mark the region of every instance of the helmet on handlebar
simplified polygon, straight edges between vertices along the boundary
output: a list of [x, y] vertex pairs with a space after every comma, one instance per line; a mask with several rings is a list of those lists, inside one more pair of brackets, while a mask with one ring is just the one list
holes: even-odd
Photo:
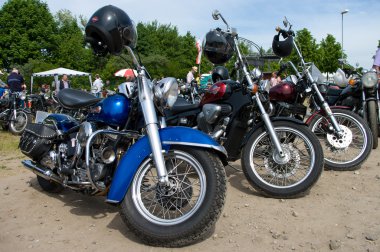
[[227, 80], [229, 79], [229, 75], [228, 71], [225, 67], [221, 66], [217, 66], [217, 67], [213, 69], [212, 74], [212, 79], [214, 83], [220, 80]]
[[230, 35], [226, 34], [222, 34], [222, 32], [218, 29], [208, 32], [206, 35], [203, 48], [205, 56], [214, 64], [223, 64], [229, 60], [232, 56], [234, 50], [233, 47], [233, 39]]
[[288, 36], [282, 41], [279, 40], [279, 38], [280, 34], [276, 34], [273, 39], [272, 46], [273, 51], [277, 56], [282, 57], [286, 57], [290, 55], [292, 51], [293, 45], [293, 36]]
[[112, 5], [108, 5], [99, 9], [92, 15], [85, 28], [86, 37], [86, 41], [90, 43], [96, 54], [106, 54], [107, 52], [118, 55], [122, 50], [124, 45], [133, 48], [136, 46], [137, 38], [137, 32], [134, 23], [124, 11]]

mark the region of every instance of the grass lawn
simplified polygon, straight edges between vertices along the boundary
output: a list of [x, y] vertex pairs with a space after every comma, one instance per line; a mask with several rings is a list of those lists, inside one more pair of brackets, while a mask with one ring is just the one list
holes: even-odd
[[20, 136], [17, 136], [13, 135], [9, 132], [2, 130], [0, 130], [0, 155], [2, 156], [8, 154], [15, 154], [17, 155], [21, 154], [21, 153], [18, 147]]

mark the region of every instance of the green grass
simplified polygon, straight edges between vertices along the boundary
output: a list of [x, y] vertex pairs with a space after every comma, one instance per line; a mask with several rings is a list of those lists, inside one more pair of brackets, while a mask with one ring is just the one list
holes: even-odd
[[11, 153], [16, 154], [20, 154], [18, 147], [20, 136], [15, 136], [10, 133], [11, 132], [4, 131], [0, 131], [0, 156], [2, 152], [3, 153], [7, 154]]

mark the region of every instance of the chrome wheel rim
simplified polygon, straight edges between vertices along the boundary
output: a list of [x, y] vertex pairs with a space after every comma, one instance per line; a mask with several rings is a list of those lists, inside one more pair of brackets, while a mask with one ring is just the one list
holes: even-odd
[[159, 185], [157, 177], [157, 172], [154, 166], [151, 158], [148, 158], [140, 167], [134, 178], [132, 186], [132, 194], [133, 202], [139, 212], [144, 218], [153, 223], [161, 225], [175, 225], [183, 222], [190, 218], [200, 207], [204, 200], [206, 192], [206, 177], [201, 165], [195, 158], [188, 153], [175, 150], [177, 151], [171, 151], [164, 156], [169, 178], [169, 186], [165, 187]]
[[250, 148], [249, 157], [250, 169], [262, 183], [275, 188], [284, 189], [294, 187], [300, 184], [308, 178], [314, 167], [316, 154], [313, 146], [309, 139], [301, 132], [295, 129], [287, 127], [275, 127], [276, 134], [279, 138], [285, 154], [290, 155], [288, 158], [288, 162], [284, 164], [276, 163], [274, 156], [275, 149], [267, 132], [264, 132], [259, 135]]
[[18, 132], [24, 130], [27, 124], [27, 115], [23, 112], [17, 112], [15, 120], [11, 122], [11, 125], [14, 130]]
[[368, 144], [367, 135], [363, 126], [356, 120], [351, 116], [347, 114], [341, 113], [333, 113], [339, 125], [343, 125], [346, 131], [349, 130], [351, 134], [352, 138], [350, 143], [347, 147], [343, 148], [337, 148], [330, 144], [329, 139], [332, 139], [331, 135], [326, 132], [323, 127], [324, 124], [328, 123], [326, 117], [320, 117], [311, 129], [318, 138], [320, 142], [323, 149], [324, 155], [324, 159], [332, 163], [343, 164], [347, 164], [355, 161], [361, 157], [365, 150]]

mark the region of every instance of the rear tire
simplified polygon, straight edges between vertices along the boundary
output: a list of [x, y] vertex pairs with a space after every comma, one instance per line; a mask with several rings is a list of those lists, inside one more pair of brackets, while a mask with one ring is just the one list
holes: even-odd
[[376, 102], [374, 100], [368, 101], [367, 105], [368, 111], [368, 112], [367, 116], [369, 128], [371, 129], [373, 138], [373, 149], [376, 149], [378, 146], [378, 136], [379, 134], [378, 129], [379, 131], [378, 117], [376, 105]]
[[15, 119], [13, 115], [12, 117], [12, 121], [9, 124], [9, 130], [12, 134], [17, 135], [21, 135], [25, 128], [26, 128], [27, 124], [32, 122], [32, 116], [29, 114], [21, 110], [20, 110], [16, 112], [16, 117]]
[[226, 187], [226, 175], [220, 159], [213, 153], [207, 150], [190, 147], [176, 146], [164, 155], [165, 161], [168, 168], [170, 185], [166, 187], [158, 184], [156, 169], [150, 157], [143, 162], [138, 169], [128, 191], [120, 205], [120, 214], [123, 220], [130, 230], [145, 243], [153, 246], [174, 247], [182, 247], [204, 239], [206, 235], [210, 233], [222, 210], [225, 201]]
[[39, 184], [44, 191], [51, 193], [59, 193], [64, 190], [64, 187], [60, 184], [54, 181], [49, 181], [45, 179], [40, 176], [37, 175], [37, 179]]

